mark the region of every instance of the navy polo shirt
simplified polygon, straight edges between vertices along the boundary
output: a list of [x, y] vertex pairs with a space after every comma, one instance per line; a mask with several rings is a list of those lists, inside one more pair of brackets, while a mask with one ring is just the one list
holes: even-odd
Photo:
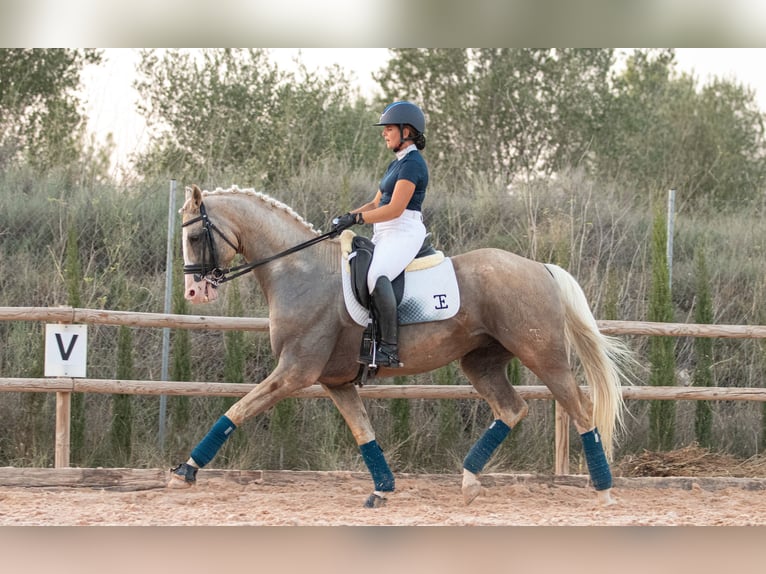
[[425, 161], [419, 151], [415, 149], [406, 154], [402, 159], [396, 159], [391, 162], [380, 182], [381, 199], [380, 205], [386, 205], [390, 203], [396, 182], [402, 178], [415, 184], [415, 190], [406, 208], [410, 210], [421, 211], [422, 205], [429, 179], [428, 169]]

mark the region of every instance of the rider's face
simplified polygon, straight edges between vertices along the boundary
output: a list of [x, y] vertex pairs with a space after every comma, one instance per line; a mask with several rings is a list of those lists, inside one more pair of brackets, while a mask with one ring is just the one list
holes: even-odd
[[[385, 141], [387, 149], [396, 150], [399, 146], [405, 134], [400, 133], [399, 125], [391, 124], [383, 126], [382, 134], [381, 134]], [[405, 126], [404, 131], [408, 130]]]

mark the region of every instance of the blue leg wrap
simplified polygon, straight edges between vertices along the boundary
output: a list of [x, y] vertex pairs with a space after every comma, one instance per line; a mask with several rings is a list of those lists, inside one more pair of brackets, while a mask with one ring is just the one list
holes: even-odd
[[601, 439], [597, 429], [581, 434], [582, 442], [588, 468], [593, 486], [598, 491], [605, 490], [612, 487], [612, 476], [609, 465], [604, 452]]
[[480, 473], [496, 449], [509, 434], [511, 428], [500, 419], [496, 419], [472, 447], [466, 456], [463, 462], [463, 467], [473, 473], [476, 474]]
[[236, 429], [236, 425], [227, 417], [224, 414], [213, 426], [204, 438], [194, 449], [191, 454], [192, 459], [202, 468], [210, 462], [221, 448], [232, 432]]
[[395, 479], [376, 440], [373, 440], [359, 447], [364, 461], [372, 476], [375, 486], [375, 491], [386, 492], [393, 492], [395, 485]]

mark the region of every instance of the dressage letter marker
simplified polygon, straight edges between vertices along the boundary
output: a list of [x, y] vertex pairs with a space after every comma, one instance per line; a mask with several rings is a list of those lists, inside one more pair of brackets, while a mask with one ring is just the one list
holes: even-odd
[[77, 325], [47, 324], [45, 338], [45, 361], [44, 376], [49, 377], [77, 377], [82, 378], [86, 376], [87, 343], [87, 325]]

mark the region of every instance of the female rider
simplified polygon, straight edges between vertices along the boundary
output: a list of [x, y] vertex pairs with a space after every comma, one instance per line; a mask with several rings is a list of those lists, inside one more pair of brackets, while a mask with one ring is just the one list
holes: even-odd
[[375, 361], [376, 365], [395, 368], [403, 366], [398, 359], [398, 324], [396, 299], [391, 283], [414, 258], [421, 247], [426, 235], [426, 230], [422, 220], [422, 205], [429, 179], [428, 167], [419, 151], [425, 149], [425, 117], [419, 106], [407, 101], [396, 101], [385, 108], [376, 126], [383, 126], [382, 135], [388, 148], [396, 155], [381, 179], [377, 193], [371, 201], [333, 220], [333, 230], [339, 232], [355, 224], [374, 223], [372, 240], [375, 248], [367, 279], [372, 309], [378, 324], [380, 340], [376, 348]]

